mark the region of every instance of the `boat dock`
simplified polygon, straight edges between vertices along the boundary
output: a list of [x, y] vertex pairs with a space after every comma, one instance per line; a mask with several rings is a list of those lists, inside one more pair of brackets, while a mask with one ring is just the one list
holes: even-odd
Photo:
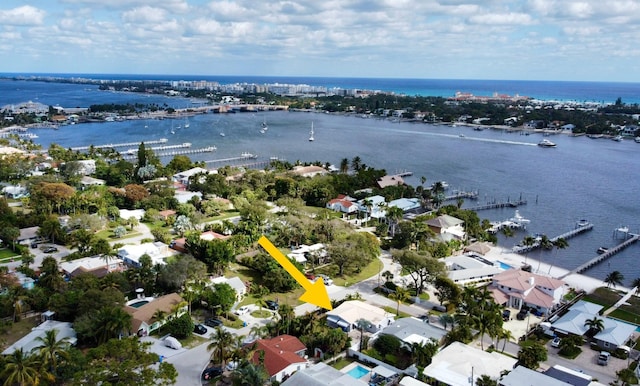
[[558, 278], [561, 279], [571, 274], [580, 273], [600, 263], [614, 255], [618, 253], [630, 245], [636, 242], [640, 239], [640, 235], [635, 234], [630, 236], [632, 236], [624, 241], [613, 248], [609, 248], [606, 252], [595, 257], [583, 264], [563, 275]]
[[[593, 224], [584, 220], [582, 220], [577, 223], [575, 228], [573, 230], [566, 232], [562, 234], [549, 239], [550, 242], [554, 242], [561, 238], [565, 239], [569, 239], [589, 230], [593, 229]], [[536, 240], [534, 244], [527, 246], [515, 246], [512, 248], [512, 252], [517, 253], [525, 253], [540, 247], [540, 241]]]
[[523, 199], [515, 200], [517, 201], [512, 201], [508, 199], [507, 201], [499, 201], [495, 202], [468, 208], [464, 208], [466, 209], [474, 211], [493, 209], [499, 208], [503, 208], [507, 207], [516, 208], [521, 205], [526, 205], [527, 201]]
[[[156, 153], [156, 156], [161, 157], [167, 157], [179, 155], [183, 155], [196, 154], [216, 151], [218, 147], [212, 146], [207, 147], [194, 149], [182, 150], [177, 150], [166, 152]], [[122, 157], [125, 160], [136, 159], [137, 155], [128, 154]]]
[[205, 163], [210, 164], [217, 164], [232, 163], [238, 161], [244, 161], [248, 159], [257, 159], [258, 157], [257, 155], [249, 153], [242, 153], [241, 156], [237, 157], [233, 157], [220, 159], [208, 160], [204, 161]]
[[456, 190], [450, 195], [445, 196], [443, 201], [447, 201], [456, 200], [461, 198], [465, 199], [477, 199], [479, 195], [477, 191], [460, 191]]
[[137, 142], [119, 143], [113, 144], [95, 145], [75, 147], [72, 147], [71, 150], [76, 151], [84, 151], [88, 150], [93, 147], [95, 149], [115, 148], [122, 147], [126, 147], [139, 146], [143, 142], [147, 145], [163, 144], [169, 141], [165, 138], [161, 138], [160, 140], [155, 140]]

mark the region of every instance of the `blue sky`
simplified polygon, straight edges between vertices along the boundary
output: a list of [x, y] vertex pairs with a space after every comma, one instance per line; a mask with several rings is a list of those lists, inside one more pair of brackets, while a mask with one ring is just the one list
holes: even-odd
[[268, 1], [244, 0], [1, 0], [0, 8], [0, 72], [122, 73], [137, 74], [244, 75], [474, 79], [571, 80], [640, 82], [640, 0], [274, 0]]

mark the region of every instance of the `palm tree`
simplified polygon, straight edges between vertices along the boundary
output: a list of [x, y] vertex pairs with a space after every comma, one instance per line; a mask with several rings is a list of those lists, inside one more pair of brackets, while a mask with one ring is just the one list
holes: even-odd
[[583, 326], [588, 328], [587, 336], [592, 337], [604, 330], [604, 320], [595, 316], [593, 318], [585, 320], [584, 324], [585, 325]]
[[633, 279], [631, 286], [633, 288], [635, 288], [635, 295], [639, 295], [640, 293], [640, 277]]
[[389, 294], [389, 298], [396, 301], [397, 302], [397, 306], [396, 315], [399, 316], [399, 309], [400, 303], [405, 301], [409, 299], [410, 297], [410, 293], [408, 289], [401, 287], [397, 287], [394, 293]]
[[21, 348], [16, 350], [10, 355], [6, 357], [4, 368], [0, 376], [5, 379], [4, 386], [19, 385], [38, 385], [41, 380], [41, 376], [42, 372], [40, 368], [41, 363], [36, 356], [27, 354]]
[[443, 326], [446, 331], [449, 325], [451, 325], [453, 329], [455, 322], [455, 320], [453, 316], [447, 313], [442, 313], [439, 317], [440, 322]]
[[233, 372], [233, 385], [252, 386], [260, 386], [264, 385], [268, 378], [268, 374], [267, 373], [262, 365], [258, 365], [250, 362], [248, 362], [241, 366]]
[[[531, 236], [529, 235], [523, 238], [522, 244], [527, 247], [530, 247], [534, 245], [535, 243], [535, 239]], [[525, 255], [525, 264], [527, 264], [528, 250], [527, 250], [524, 255]]]
[[356, 321], [356, 326], [360, 332], [360, 336], [359, 351], [362, 351], [363, 347], [362, 348], [363, 338], [363, 333], [364, 329], [368, 328], [370, 324], [366, 319], [361, 318], [357, 320]]
[[207, 346], [207, 350], [212, 352], [211, 358], [214, 363], [220, 363], [224, 367], [231, 351], [231, 346], [233, 342], [234, 338], [233, 334], [222, 328], [223, 327], [217, 326], [211, 336], [211, 343]]
[[501, 352], [505, 352], [503, 351], [505, 350], [507, 341], [514, 339], [514, 337], [512, 333], [509, 329], [502, 328], [500, 334], [501, 335], [498, 337], [503, 339], [503, 346]]
[[362, 162], [359, 156], [357, 156], [353, 158], [351, 162], [351, 168], [356, 172], [360, 171], [360, 169], [362, 166]]
[[340, 166], [340, 171], [342, 174], [346, 174], [348, 172], [349, 168], [349, 161], [347, 158], [343, 158], [341, 161]]
[[388, 207], [386, 211], [386, 217], [389, 223], [390, 227], [390, 231], [392, 238], [395, 234], [395, 229], [399, 220], [403, 218], [403, 212], [401, 208], [394, 206], [390, 207]]
[[616, 270], [611, 272], [605, 277], [604, 281], [607, 285], [608, 289], [609, 288], [613, 286], [614, 288], [618, 285], [622, 285], [623, 284], [624, 276], [621, 272]]
[[553, 248], [553, 244], [549, 238], [545, 235], [543, 234], [540, 238], [539, 243], [540, 249], [537, 272], [539, 272], [542, 259], [542, 251], [544, 250], [548, 250], [552, 248]]
[[44, 366], [49, 366], [50, 370], [55, 375], [57, 371], [58, 359], [69, 360], [69, 354], [68, 349], [70, 345], [68, 338], [57, 339], [58, 329], [47, 330], [44, 336], [38, 337], [35, 341], [41, 343], [33, 348], [37, 350], [42, 359]]
[[95, 335], [99, 344], [104, 343], [110, 339], [119, 336], [124, 332], [130, 330], [132, 316], [121, 308], [116, 306], [112, 307], [108, 306], [103, 308], [98, 312], [96, 317], [98, 321]]
[[[556, 250], [556, 258], [558, 249], [564, 249], [568, 247], [569, 245], [566, 239], [565, 239], [561, 237], [552, 242], [553, 246]], [[548, 273], [549, 275], [552, 267], [552, 264], [550, 262], [549, 267]]]

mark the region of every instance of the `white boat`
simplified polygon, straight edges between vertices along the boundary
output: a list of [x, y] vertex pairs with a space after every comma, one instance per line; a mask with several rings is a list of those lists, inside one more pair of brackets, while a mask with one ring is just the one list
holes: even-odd
[[310, 141], [314, 141], [314, 133], [313, 122], [312, 120], [311, 126], [310, 135], [308, 140]]
[[603, 254], [607, 252], [608, 252], [608, 248], [604, 247], [599, 247], [597, 251], [598, 254]]
[[517, 228], [526, 228], [526, 224], [530, 224], [530, 220], [525, 218], [521, 215], [520, 214], [518, 210], [516, 210], [514, 216], [507, 221], [509, 221], [513, 223]]
[[262, 125], [262, 129], [260, 130], [265, 131], [269, 130], [268, 129], [268, 127], [265, 120], [264, 122], [263, 120]]
[[225, 137], [225, 133], [221, 132], [218, 134], [222, 137]]
[[185, 118], [184, 128], [189, 128], [190, 126], [190, 124], [187, 118]]
[[634, 140], [636, 143], [640, 143], [640, 136], [636, 137], [635, 136]]
[[552, 142], [547, 139], [544, 139], [538, 143], [538, 146], [543, 147], [556, 147], [556, 144]]
[[624, 138], [620, 135], [617, 135], [611, 139], [618, 142], [621, 142], [623, 139]]

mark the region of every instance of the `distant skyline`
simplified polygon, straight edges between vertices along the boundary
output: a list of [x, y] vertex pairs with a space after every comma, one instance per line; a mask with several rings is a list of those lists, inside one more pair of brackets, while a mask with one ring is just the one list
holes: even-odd
[[640, 34], [640, 0], [326, 0], [298, 0], [265, 2], [252, 0], [3, 0], [0, 4], [0, 72], [229, 75], [460, 79], [548, 80], [640, 82], [640, 49], [637, 41]]

